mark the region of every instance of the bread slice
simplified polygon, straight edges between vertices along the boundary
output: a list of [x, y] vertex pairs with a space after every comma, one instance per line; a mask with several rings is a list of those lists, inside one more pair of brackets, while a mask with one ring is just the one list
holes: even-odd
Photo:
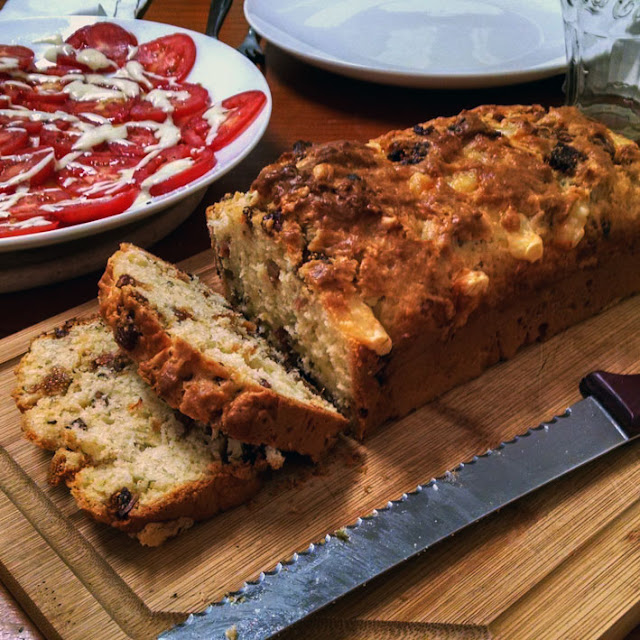
[[298, 143], [273, 164], [264, 168], [247, 193], [228, 196], [206, 212], [219, 270], [230, 299], [300, 357], [302, 368], [326, 389], [341, 409], [353, 418], [360, 435], [386, 420], [406, 413], [515, 353], [520, 346], [548, 337], [640, 290], [640, 151], [637, 145], [571, 108], [486, 105], [448, 118], [438, 118], [401, 131], [392, 131], [370, 142], [340, 141], [318, 144]]
[[193, 523], [246, 501], [259, 489], [261, 472], [268, 467], [267, 456], [276, 468], [284, 461], [278, 452], [244, 445], [226, 438], [213, 429], [179, 414], [156, 396], [137, 374], [135, 364], [119, 351], [110, 331], [99, 317], [83, 321], [72, 321], [34, 340], [18, 367], [14, 398], [23, 416], [23, 434], [38, 446], [55, 452], [50, 467], [49, 480], [53, 485], [65, 480], [79, 506], [95, 519], [132, 534], [144, 545], [155, 546]]
[[347, 424], [345, 418], [307, 384], [295, 370], [291, 370], [260, 335], [257, 326], [232, 309], [223, 297], [209, 289], [197, 279], [137, 247], [125, 244], [111, 257], [99, 285], [101, 314], [114, 332], [115, 340], [139, 365], [139, 373], [168, 404], [194, 419], [205, 422], [231, 437], [255, 445], [267, 445], [281, 450], [297, 452], [318, 459]]

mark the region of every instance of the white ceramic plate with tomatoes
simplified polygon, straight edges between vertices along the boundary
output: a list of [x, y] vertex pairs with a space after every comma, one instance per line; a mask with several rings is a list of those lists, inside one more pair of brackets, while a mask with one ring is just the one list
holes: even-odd
[[[28, 249], [70, 241], [128, 224], [162, 210], [201, 190], [238, 164], [258, 142], [267, 127], [271, 111], [271, 97], [267, 83], [259, 70], [237, 51], [205, 35], [172, 26], [140, 20], [112, 20], [81, 16], [0, 21], [0, 48], [0, 252]], [[43, 54], [57, 48], [55, 62], [43, 62]], [[62, 43], [40, 41], [60, 34]], [[102, 62], [96, 50], [115, 64]], [[34, 61], [20, 46], [34, 51]], [[22, 73], [33, 70], [37, 62], [36, 76]]]

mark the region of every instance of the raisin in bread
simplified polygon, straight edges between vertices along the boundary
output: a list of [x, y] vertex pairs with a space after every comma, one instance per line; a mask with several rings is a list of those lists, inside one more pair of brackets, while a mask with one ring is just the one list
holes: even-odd
[[35, 340], [17, 368], [17, 386], [13, 395], [23, 415], [23, 430], [26, 437], [39, 446], [55, 452], [50, 467], [49, 479], [53, 485], [65, 480], [79, 506], [95, 519], [132, 534], [143, 544], [154, 546], [200, 519], [248, 500], [259, 489], [261, 472], [268, 466], [267, 457], [276, 468], [282, 464], [282, 456], [276, 451], [244, 446], [223, 436], [210, 428], [181, 415], [159, 399], [137, 374], [135, 364], [119, 351], [110, 331], [99, 318], [83, 321], [71, 322]]
[[139, 365], [139, 373], [168, 404], [194, 419], [209, 423], [230, 437], [255, 445], [267, 445], [281, 450], [294, 451], [318, 459], [348, 422], [293, 370], [288, 369], [279, 356], [257, 332], [257, 327], [231, 308], [224, 298], [208, 288], [196, 278], [132, 245], [124, 245], [111, 257], [100, 283], [100, 305], [103, 316], [114, 332], [115, 340]]
[[550, 336], [640, 289], [640, 151], [635, 143], [616, 134], [572, 108], [545, 109], [538, 106], [483, 106], [455, 117], [438, 118], [403, 131], [393, 131], [369, 142], [298, 143], [275, 163], [263, 169], [248, 193], [231, 195], [208, 210], [208, 222], [219, 270], [230, 298], [299, 356], [301, 365], [357, 423], [359, 434], [391, 417], [400, 416], [516, 352], [520, 346]]

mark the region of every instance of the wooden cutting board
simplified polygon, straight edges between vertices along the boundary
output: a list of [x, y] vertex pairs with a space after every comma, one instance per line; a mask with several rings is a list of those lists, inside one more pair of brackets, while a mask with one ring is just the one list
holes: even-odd
[[[0, 577], [48, 637], [70, 639], [148, 638], [199, 610], [327, 534], [461, 462], [555, 415], [579, 399], [577, 384], [582, 375], [598, 367], [625, 373], [640, 372], [640, 297], [635, 297], [546, 342], [528, 347], [512, 360], [492, 368], [479, 379], [458, 388], [406, 418], [379, 430], [362, 446], [346, 438], [320, 469], [302, 466], [273, 476], [253, 502], [199, 525], [160, 548], [147, 549], [117, 531], [92, 522], [79, 512], [65, 488], [45, 484], [49, 455], [21, 439], [20, 418], [10, 397], [14, 367], [34, 336], [73, 316], [91, 314], [97, 307], [91, 302], [0, 341], [0, 489]], [[475, 625], [504, 640], [620, 638], [640, 621], [640, 442], [624, 447], [486, 519], [319, 614], [342, 623], [316, 622], [289, 637], [374, 638], [366, 629], [386, 629], [376, 637], [436, 637], [419, 625], [349, 624], [349, 619]], [[210, 253], [201, 254], [187, 261], [186, 267], [214, 284]]]

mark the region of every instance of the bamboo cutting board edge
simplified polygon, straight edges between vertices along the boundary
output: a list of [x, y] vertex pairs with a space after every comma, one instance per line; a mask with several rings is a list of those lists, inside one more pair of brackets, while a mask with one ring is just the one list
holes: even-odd
[[[456, 416], [460, 417], [460, 398], [464, 398], [466, 393], [467, 402], [463, 403], [465, 420], [472, 426], [480, 424], [480, 434], [475, 434], [477, 440], [476, 449], [470, 449], [471, 453], [476, 453], [481, 450], [480, 445], [492, 437], [482, 431], [483, 423], [481, 422], [484, 409], [482, 405], [487, 403], [482, 399], [478, 393], [480, 383], [474, 381], [445, 396], [440, 400], [401, 421], [405, 429], [419, 428], [424, 421], [432, 419], [455, 423]], [[360, 504], [365, 513], [369, 511], [374, 507], [384, 503], [388, 499], [396, 498], [399, 494], [390, 495], [386, 493], [386, 499], [382, 502], [386, 484], [395, 482], [396, 487], [405, 486], [405, 490], [411, 490], [415, 485], [402, 485], [402, 479], [398, 482], [396, 478], [386, 478], [384, 468], [379, 465], [380, 460], [373, 460], [378, 471], [382, 470], [382, 474], [377, 473], [367, 478], [367, 467], [369, 463], [365, 460], [365, 464], [353, 472], [355, 480], [353, 486], [359, 490], [364, 488], [363, 495], [354, 496], [351, 492], [344, 495], [348, 502], [353, 505]], [[55, 325], [74, 315], [78, 312], [87, 316], [95, 307], [95, 303], [89, 302], [49, 320], [7, 338], [1, 342], [3, 349], [0, 353], [5, 372], [8, 367], [12, 368], [17, 359], [27, 347], [30, 339], [42, 331]], [[616, 358], [619, 371], [624, 372], [631, 370], [637, 370], [639, 366], [640, 340], [633, 337], [632, 332], [634, 318], [638, 316], [636, 311], [640, 308], [639, 299], [626, 302], [623, 307], [618, 307], [620, 312], [613, 310], [614, 314], [620, 316], [619, 320], [624, 330], [629, 331], [624, 335], [626, 336], [617, 352]], [[185, 600], [181, 597], [175, 604], [189, 602], [188, 607], [174, 606], [172, 602], [167, 603], [166, 596], [155, 595], [150, 592], [142, 593], [136, 592], [140, 603], [151, 611], [176, 611], [183, 610], [196, 611], [202, 609], [204, 605], [216, 599], [220, 594], [220, 588], [215, 590], [215, 595], [211, 591], [208, 596], [204, 593], [200, 599], [196, 598], [189, 601]], [[537, 345], [528, 350], [528, 355], [518, 356], [529, 369], [533, 370], [542, 369], [546, 366], [552, 367], [566, 355], [567, 348], [553, 339], [547, 343]], [[540, 388], [532, 393], [532, 409], [527, 408], [523, 413], [531, 416], [531, 420], [545, 419], [550, 417], [550, 406], [554, 407], [553, 411], [557, 411], [563, 404], [555, 404], [556, 400], [568, 403], [576, 398], [567, 397], [566, 384], [564, 388], [561, 384], [556, 392], [548, 394], [541, 393]], [[74, 518], [72, 506], [70, 506], [68, 497], [59, 492], [53, 495], [54, 503], [74, 524], [74, 526], [79, 528], [84, 536], [89, 538], [89, 544], [100, 553], [109, 553], [110, 547], [101, 545], [105, 538], [94, 535], [98, 525], [87, 525], [82, 516]], [[621, 613], [616, 619], [611, 621], [609, 626], [612, 630], [616, 625], [621, 625], [625, 616], [632, 621], [638, 622], [634, 613], [638, 613], [636, 604], [640, 594], [640, 586], [638, 591], [631, 594], [636, 597], [629, 602], [629, 595], [620, 609]], [[187, 268], [200, 273], [207, 279], [211, 280], [211, 255], [209, 251], [189, 259]], [[23, 594], [17, 593], [16, 595], [24, 600], [26, 594], [29, 600], [28, 604], [33, 608], [34, 601], [41, 611], [47, 599], [33, 588], [28, 592], [30, 584], [19, 583]], [[258, 517], [264, 513], [264, 497], [261, 504], [259, 499], [257, 507], [240, 508], [240, 515], [235, 517], [224, 514], [221, 518], [225, 518], [233, 523], [248, 517]], [[384, 453], [390, 474], [403, 472], [402, 466], [397, 464], [398, 460], [398, 451], [389, 443], [385, 443]], [[13, 443], [9, 448], [13, 455], [23, 463], [30, 457], [35, 455], [31, 446], [21, 442]], [[318, 539], [322, 536], [308, 533], [311, 539], [305, 538], [292, 549], [293, 539], [289, 544], [284, 555], [273, 557], [270, 561], [270, 565], [265, 564], [259, 566], [268, 569], [285, 555], [302, 548], [314, 539]], [[602, 329], [611, 324], [602, 316], [598, 319], [590, 321], [596, 330], [592, 331], [592, 343], [597, 344], [595, 349], [597, 352], [599, 342], [603, 341]], [[304, 486], [301, 491], [312, 498], [318, 493], [318, 487], [328, 489], [327, 481], [321, 476], [312, 478], [311, 483], [315, 485], [315, 492], [309, 489], [308, 484]], [[492, 620], [486, 620], [476, 614], [474, 619], [465, 619], [464, 614], [456, 619], [443, 619], [430, 618], [428, 622], [456, 622], [460, 623], [467, 622], [483, 624]], [[369, 596], [370, 610], [366, 611], [356, 606], [352, 609], [364, 617], [371, 618], [374, 612], [381, 612], [381, 607], [375, 604], [375, 589], [373, 589], [374, 596]], [[499, 514], [490, 520], [488, 527], [493, 531], [495, 527], [494, 522], [501, 522], [507, 526], [515, 526], [513, 518], [509, 518], [509, 512]], [[483, 376], [482, 385], [486, 385], [488, 380], [489, 387], [495, 389], [496, 382], [500, 377], [499, 367], [496, 367]], [[603, 520], [601, 528], [595, 527], [591, 534], [586, 536], [587, 541], [601, 532], [607, 530], [615, 519], [614, 514], [610, 516], [608, 520]], [[393, 601], [382, 607], [382, 615], [389, 617], [389, 611], [396, 610], [402, 616], [404, 611], [402, 602], [397, 603], [394, 609]], [[582, 329], [571, 330], [566, 334], [569, 342], [573, 339], [579, 340], [581, 335], [588, 331], [583, 325]], [[117, 573], [121, 572], [125, 569], [130, 570], [131, 564], [114, 562], [111, 556], [111, 569]], [[11, 409], [4, 406], [4, 410], [0, 410], [0, 420], [15, 420], [15, 415], [11, 416]], [[378, 441], [382, 442], [386, 439], [383, 434], [376, 434], [367, 449], [374, 450]], [[456, 539], [447, 542], [432, 551], [440, 550], [446, 557], [447, 549], [456, 544]], [[556, 562], [550, 571], [564, 572], [559, 569], [567, 562], [567, 557]], [[631, 481], [631, 487], [640, 484], [640, 475], [631, 475], [627, 476], [627, 482]], [[344, 521], [339, 519], [332, 523], [330, 518], [327, 523], [336, 528], [353, 520]], [[441, 472], [445, 470], [438, 466], [438, 457], [435, 455], [435, 461], [431, 461], [432, 467]], [[0, 559], [7, 567], [4, 544], [0, 553]], [[41, 538], [39, 544], [42, 548], [37, 553], [41, 553], [47, 549], [51, 550]], [[179, 543], [174, 542], [166, 548], [179, 551]], [[28, 582], [32, 579], [29, 571], [25, 571], [22, 579]], [[254, 567], [251, 571], [251, 575], [245, 575], [241, 577], [250, 580], [257, 572]], [[568, 553], [568, 558], [578, 552], [578, 548], [569, 548]], [[279, 489], [276, 485], [268, 490], [277, 497]], [[517, 602], [508, 604], [517, 615]], [[520, 586], [526, 596], [529, 591], [525, 583]], [[336, 502], [336, 507], [343, 496], [338, 490]], [[6, 508], [0, 502], [0, 514], [5, 514]], [[514, 419], [512, 415], [509, 419], [511, 429], [515, 428], [513, 424]], [[237, 588], [240, 584], [228, 584], [228, 589]], [[473, 528], [474, 531], [482, 531], [483, 524]], [[63, 637], [74, 638], [65, 629]], [[8, 380], [7, 376], [2, 376], [5, 381], [3, 388], [7, 388]], [[438, 615], [437, 607], [431, 609], [431, 614]], [[332, 478], [333, 472], [330, 468], [327, 472], [328, 478]], [[197, 539], [203, 536], [196, 536], [195, 540], [191, 539], [191, 544], [197, 544]], [[35, 479], [38, 484], [42, 484], [42, 476]], [[541, 540], [536, 542], [543, 546], [544, 542], [544, 535]], [[507, 363], [507, 368], [513, 370], [514, 365]], [[544, 582], [545, 578], [541, 577], [536, 584]], [[0, 402], [6, 403], [6, 398], [0, 398]], [[302, 517], [308, 517], [308, 508]], [[514, 433], [522, 432], [525, 428], [521, 428]], [[487, 576], [485, 571], [482, 577], [486, 580]], [[195, 529], [204, 529], [205, 524]], [[579, 546], [581, 548], [585, 543], [584, 539]], [[366, 481], [371, 481], [371, 485], [365, 485]], [[318, 503], [322, 503], [322, 499], [317, 497]], [[370, 499], [367, 494], [369, 493], [374, 494]], [[516, 526], [516, 533], [522, 528]], [[122, 534], [115, 532], [115, 536], [122, 536]], [[493, 617], [500, 620], [500, 614]], [[533, 421], [525, 426], [533, 426]], [[355, 511], [361, 516], [363, 511]], [[637, 494], [631, 501], [638, 499]], [[367, 479], [361, 482], [361, 476]], [[104, 637], [115, 637], [107, 634]], [[545, 407], [537, 407], [541, 403]], [[410, 482], [408, 474], [406, 482]], [[506, 607], [504, 611], [508, 611], [510, 607]], [[494, 386], [490, 387], [492, 379]], [[366, 592], [364, 598], [365, 602], [367, 598]], [[96, 638], [103, 637], [94, 634]], [[192, 535], [188, 533], [185, 538]], [[107, 541], [111, 536], [106, 536]], [[442, 575], [446, 574], [445, 568]], [[611, 310], [606, 314], [612, 314]], [[375, 454], [380, 453], [376, 449]], [[595, 493], [598, 493], [596, 485]], [[546, 526], [552, 526], [547, 522]], [[8, 437], [5, 432], [4, 438]], [[634, 451], [638, 452], [637, 446]], [[375, 487], [370, 491], [366, 490]], [[508, 597], [504, 604], [507, 604]], [[502, 615], [506, 616], [503, 610]], [[375, 499], [380, 500], [375, 503]], [[468, 534], [463, 532], [463, 536]], [[125, 578], [124, 583], [128, 583]], [[507, 373], [506, 369], [502, 372]], [[461, 461], [457, 458], [456, 462]], [[533, 525], [530, 521], [529, 526]], [[549, 567], [546, 567], [548, 573]], [[47, 491], [46, 487], [43, 491]], [[129, 547], [129, 555], [131, 552]]]

